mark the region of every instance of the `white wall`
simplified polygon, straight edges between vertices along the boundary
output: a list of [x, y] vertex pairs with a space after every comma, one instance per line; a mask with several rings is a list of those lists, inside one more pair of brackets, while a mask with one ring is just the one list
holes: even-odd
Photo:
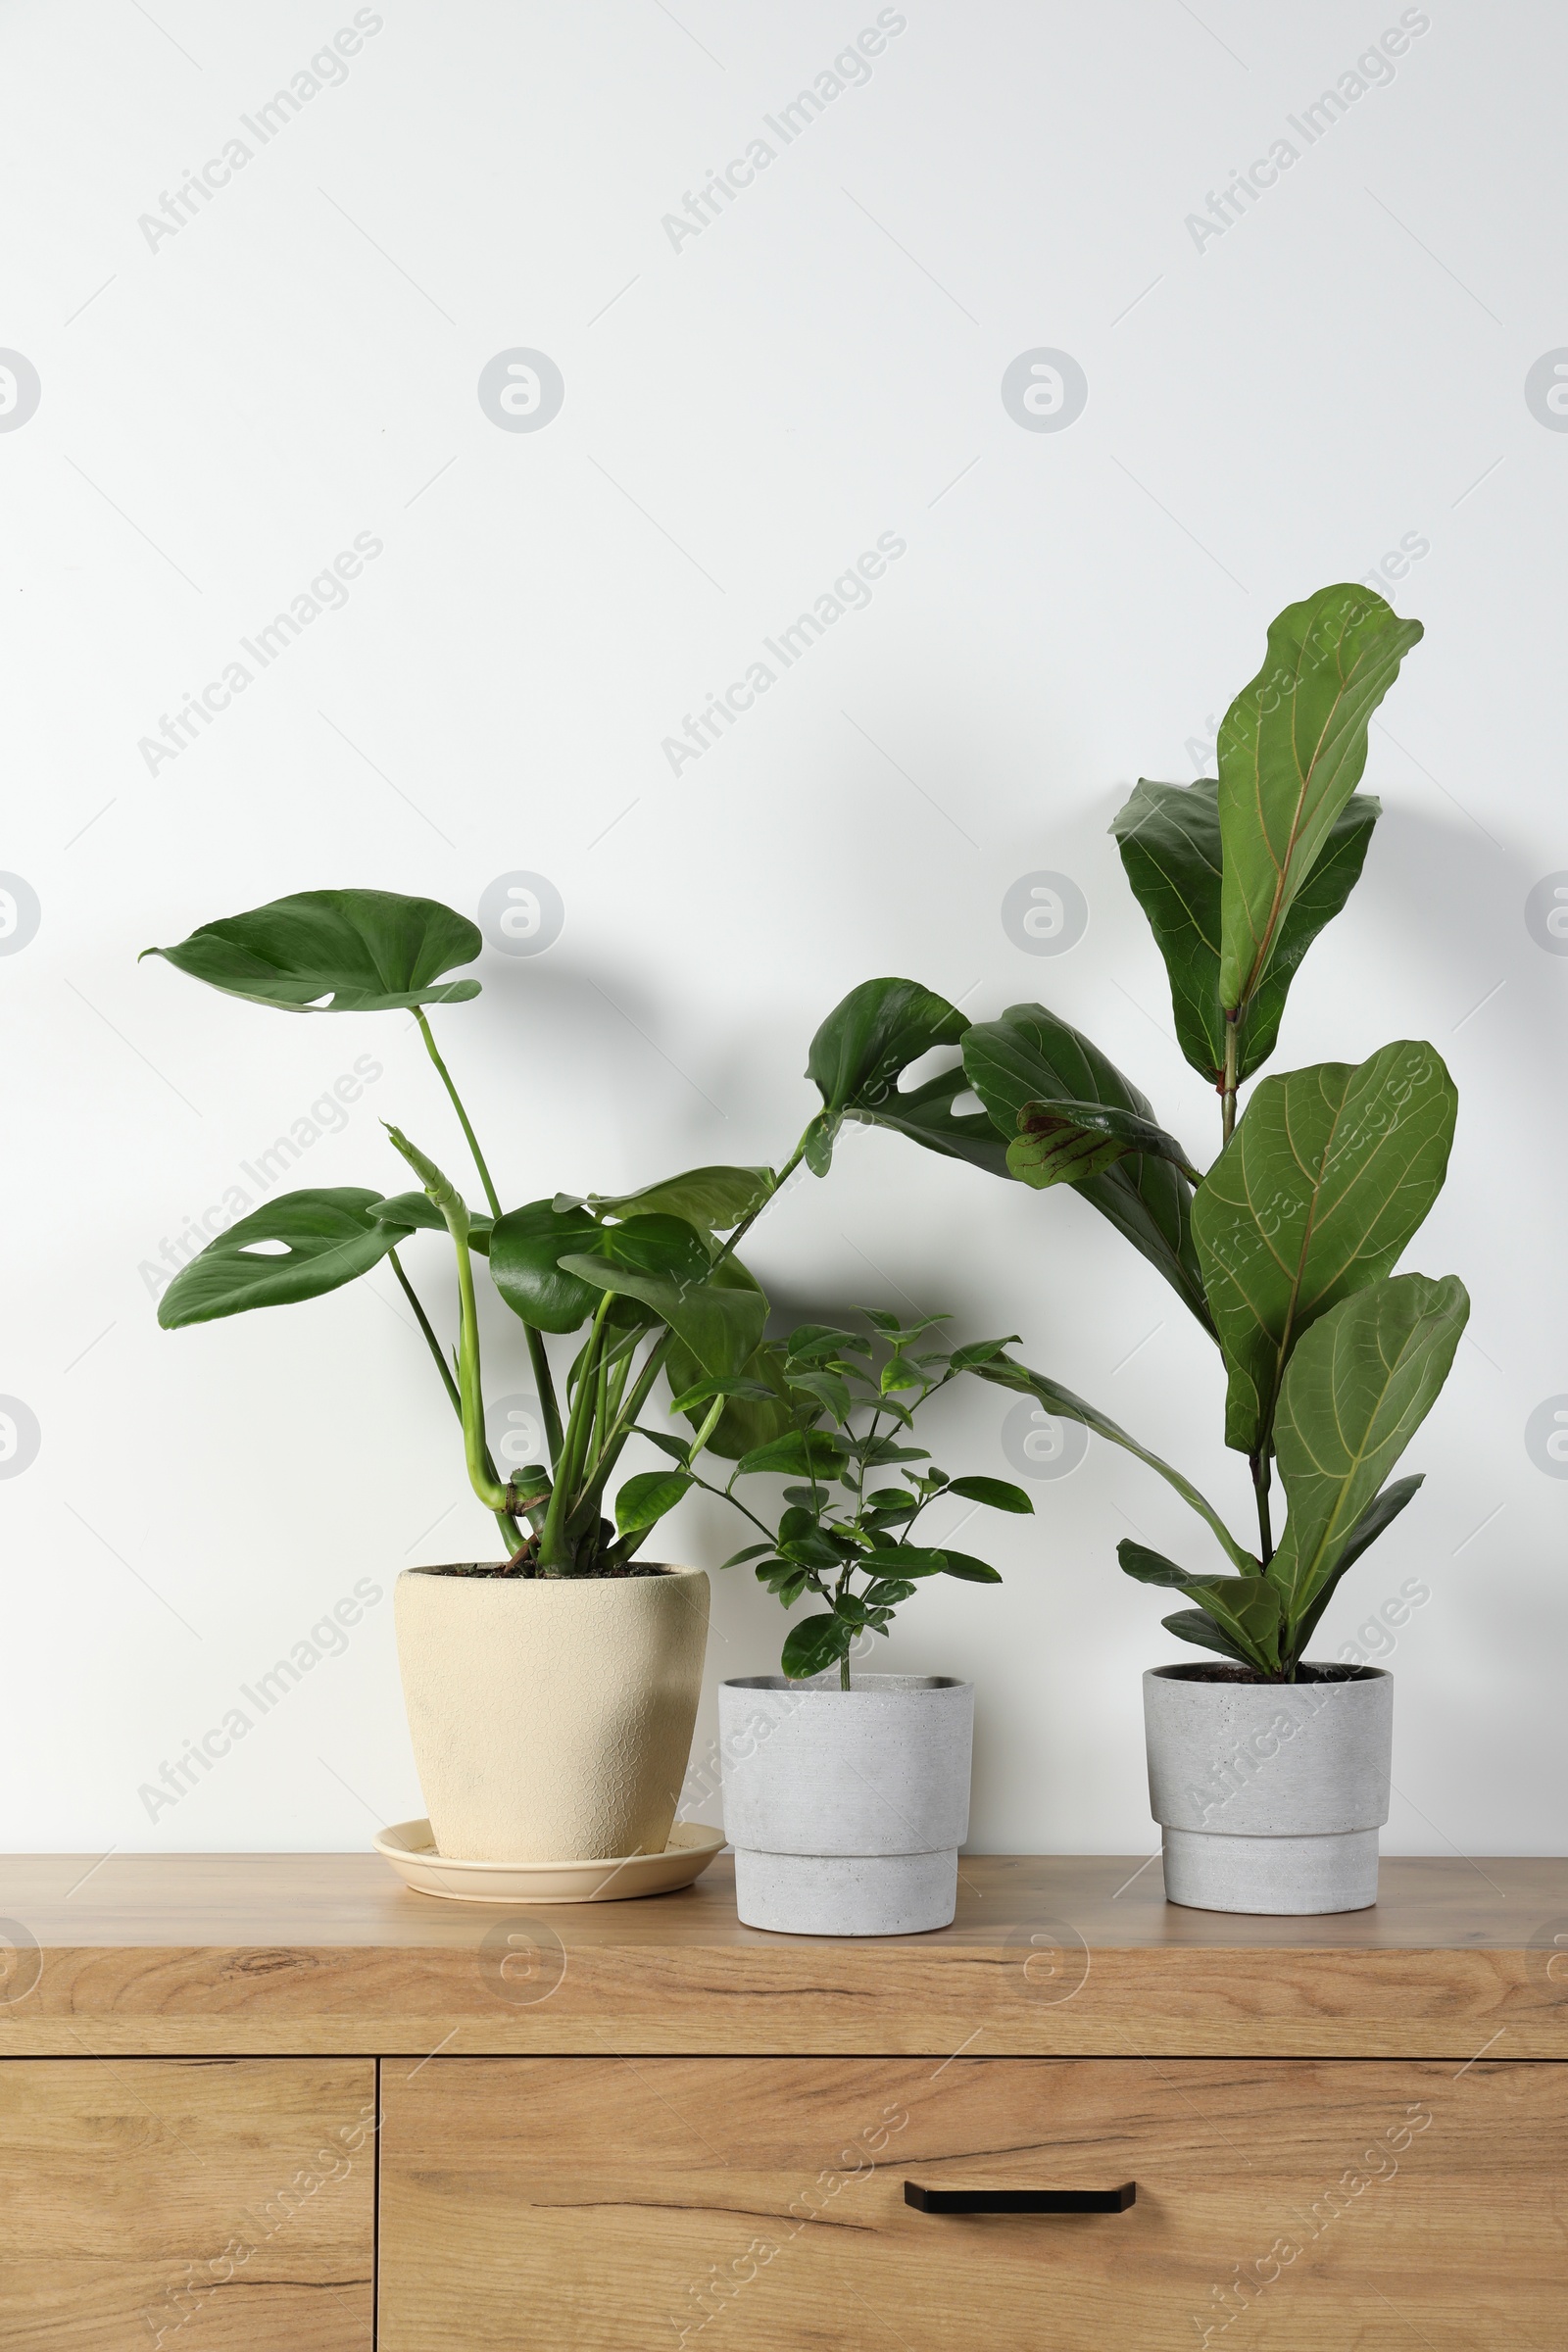
[[[213, 995], [137, 951], [292, 889], [356, 883], [433, 895], [470, 912], [495, 877], [527, 868], [560, 890], [565, 927], [538, 958], [485, 954], [483, 998], [437, 1020], [510, 1196], [624, 1186], [702, 1160], [778, 1158], [813, 1105], [800, 1073], [814, 1024], [858, 979], [908, 972], [984, 1013], [1037, 994], [1096, 1035], [1201, 1155], [1216, 1144], [1216, 1105], [1176, 1054], [1161, 969], [1104, 828], [1138, 773], [1187, 780], [1284, 603], [1419, 546], [1390, 594], [1428, 625], [1375, 733], [1367, 782], [1387, 803], [1361, 890], [1298, 979], [1277, 1067], [1423, 1035], [1449, 1059], [1463, 1102], [1451, 1180], [1408, 1262], [1470, 1284], [1473, 1333], [1409, 1460], [1429, 1483], [1325, 1621], [1332, 1651], [1413, 1578], [1431, 1592], [1398, 1632], [1395, 1851], [1543, 1852], [1562, 1843], [1565, 1465], [1526, 1450], [1528, 1417], [1568, 1388], [1560, 1196], [1564, 962], [1526, 928], [1526, 894], [1568, 864], [1560, 717], [1565, 420], [1526, 405], [1526, 371], [1568, 339], [1558, 179], [1568, 24], [1547, 5], [1397, 5], [908, 0], [872, 70], [787, 146], [763, 125], [879, 16], [866, 3], [610, 0], [579, 7], [379, 0], [357, 56], [264, 145], [242, 125], [356, 15], [344, 4], [18, 0], [3, 20], [8, 283], [0, 335], [38, 370], [37, 413], [0, 438], [10, 714], [1, 864], [37, 894], [37, 935], [3, 957], [6, 1277], [0, 1390], [37, 1416], [37, 1459], [0, 1481], [11, 1848], [350, 1847], [417, 1805], [385, 1601], [194, 1789], [152, 1819], [137, 1790], [361, 1580], [488, 1547], [431, 1370], [385, 1271], [310, 1307], [162, 1335], [147, 1268], [211, 1204], [364, 1055], [381, 1072], [294, 1181], [400, 1186], [382, 1116], [462, 1164], [433, 1074], [401, 1017], [283, 1017]], [[1245, 1515], [1245, 1466], [1221, 1447], [1218, 1362], [1158, 1279], [1070, 1194], [1035, 1198], [866, 1133], [764, 1220], [752, 1258], [782, 1303], [948, 1306], [965, 1335], [1020, 1329], [1030, 1358], [1102, 1402]], [[1177, 1649], [1112, 1554], [1127, 1530], [1192, 1550], [1181, 1508], [1138, 1466], [1096, 1445], [1027, 1522], [994, 1523], [1003, 1589], [922, 1591], [891, 1659], [978, 1682], [977, 1846], [1150, 1851], [1138, 1673]], [[719, 743], [674, 772], [661, 744], [885, 532], [907, 551]], [[1023, 953], [1000, 914], [1008, 887], [1039, 868], [1070, 875], [1088, 906], [1086, 934], [1057, 957]], [[1009, 362], [1044, 346], [1080, 363], [1089, 402], [1066, 430], [1020, 430], [998, 391]], [[475, 397], [485, 364], [520, 346], [555, 360], [565, 401], [544, 430], [500, 431]], [[348, 594], [263, 671], [239, 649], [363, 533], [381, 543]], [[712, 1675], [771, 1666], [782, 1620], [742, 1570], [716, 1592]], [[1398, 24], [1417, 28], [1393, 71], [1309, 145], [1291, 119]], [[675, 245], [662, 218], [759, 135], [777, 151], [728, 211]], [[1188, 225], [1235, 172], [1287, 137], [1299, 157], [1222, 235]], [[256, 674], [176, 758], [138, 747], [236, 656]], [[948, 1467], [1004, 1471], [998, 1401], [978, 1391], [943, 1426]], [[253, 154], [174, 234], [139, 222], [237, 134]], [[715, 1564], [741, 1538], [706, 1508], [675, 1524], [675, 1552]], [[491, 1390], [528, 1388], [521, 1333], [491, 1314]], [[445, 1320], [447, 1264], [433, 1237], [412, 1254]]]

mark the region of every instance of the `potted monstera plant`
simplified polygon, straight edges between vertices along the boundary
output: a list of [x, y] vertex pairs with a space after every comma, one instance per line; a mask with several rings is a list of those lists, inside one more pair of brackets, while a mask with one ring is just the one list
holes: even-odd
[[[410, 1304], [461, 1431], [468, 1481], [500, 1536], [500, 1558], [405, 1571], [394, 1599], [400, 1661], [416, 1758], [439, 1855], [467, 1862], [565, 1862], [660, 1853], [667, 1840], [691, 1741], [707, 1635], [710, 1590], [704, 1572], [640, 1556], [656, 1526], [693, 1483], [693, 1465], [721, 1423], [733, 1451], [789, 1427], [788, 1408], [754, 1379], [750, 1396], [706, 1396], [685, 1441], [663, 1440], [667, 1467], [623, 1478], [622, 1452], [662, 1375], [679, 1402], [704, 1383], [746, 1374], [761, 1340], [767, 1301], [735, 1251], [752, 1221], [793, 1168], [704, 1166], [617, 1197], [560, 1195], [506, 1208], [430, 1025], [429, 1010], [476, 997], [480, 981], [452, 975], [479, 956], [482, 937], [473, 923], [437, 902], [362, 889], [305, 892], [209, 924], [156, 956], [237, 1000], [298, 1013], [411, 1012], [445, 1088], [484, 1198], [476, 1206], [422, 1147], [389, 1126], [389, 1148], [417, 1181], [411, 1190], [334, 1187], [285, 1193], [232, 1224], [179, 1271], [159, 1301], [166, 1329], [318, 1298], [386, 1262]], [[546, 1459], [500, 1473], [486, 1438], [475, 1285], [487, 1280], [521, 1322], [541, 1410]], [[451, 1363], [400, 1252], [422, 1228], [446, 1234], [455, 1259], [458, 1341]], [[552, 1361], [551, 1339], [569, 1343], [569, 1362]]]
[[[1144, 1677], [1152, 1806], [1163, 1829], [1166, 1891], [1174, 1901], [1222, 1910], [1305, 1913], [1364, 1907], [1376, 1899], [1378, 1828], [1388, 1816], [1393, 1683], [1384, 1669], [1312, 1661], [1307, 1652], [1340, 1580], [1418, 1491], [1421, 1474], [1390, 1477], [1446, 1378], [1470, 1304], [1459, 1279], [1395, 1269], [1442, 1189], [1455, 1123], [1456, 1091], [1433, 1046], [1400, 1040], [1355, 1064], [1324, 1062], [1252, 1081], [1274, 1051], [1293, 974], [1359, 878], [1381, 804], [1359, 792], [1370, 719], [1422, 630], [1365, 588], [1341, 583], [1288, 608], [1270, 627], [1262, 668], [1231, 704], [1217, 737], [1217, 776], [1183, 785], [1141, 781], [1113, 823], [1126, 872], [1167, 965], [1177, 1036], [1186, 1059], [1218, 1097], [1219, 1152], [1206, 1168], [1157, 1121], [1149, 1099], [1086, 1037], [1040, 1004], [975, 1022], [911, 981], [879, 979], [857, 989], [820, 1031], [811, 1058], [825, 1105], [807, 1152], [821, 1168], [845, 1117], [881, 1123], [939, 1152], [1039, 1190], [1068, 1185], [1155, 1267], [1220, 1355], [1226, 1443], [1245, 1459], [1255, 1532], [1244, 1540], [1190, 1480], [1079, 1396], [1004, 1353], [978, 1367], [978, 1376], [1018, 1391], [1138, 1456], [1191, 1505], [1221, 1560], [1187, 1564], [1124, 1539], [1118, 1556], [1127, 1574], [1185, 1599], [1164, 1625], [1208, 1662], [1156, 1666]], [[958, 1049], [955, 1066], [906, 1090], [900, 1072], [939, 1044]]]

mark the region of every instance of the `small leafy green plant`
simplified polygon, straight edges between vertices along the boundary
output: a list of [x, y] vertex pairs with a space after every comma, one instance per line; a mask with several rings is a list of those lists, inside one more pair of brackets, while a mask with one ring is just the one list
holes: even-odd
[[[478, 979], [444, 977], [479, 955], [482, 937], [474, 924], [437, 902], [369, 890], [305, 892], [202, 927], [177, 946], [146, 952], [245, 1002], [300, 1013], [399, 1011], [412, 1015], [449, 1098], [481, 1186], [486, 1207], [476, 1209], [425, 1150], [389, 1125], [389, 1141], [419, 1181], [416, 1191], [337, 1187], [287, 1193], [238, 1220], [182, 1269], [159, 1300], [159, 1323], [170, 1329], [325, 1295], [387, 1261], [410, 1304], [462, 1431], [468, 1480], [506, 1544], [505, 1573], [559, 1577], [625, 1574], [653, 1528], [693, 1483], [690, 1465], [715, 1436], [732, 1456], [792, 1427], [791, 1403], [777, 1382], [756, 1376], [768, 1302], [736, 1252], [739, 1242], [804, 1155], [804, 1142], [782, 1168], [702, 1166], [620, 1197], [559, 1195], [506, 1210], [466, 1108], [434, 1038], [426, 1008], [475, 998]], [[475, 1268], [522, 1322], [544, 1424], [548, 1460], [502, 1479], [485, 1437]], [[740, 1377], [745, 1395], [711, 1388], [674, 1471], [643, 1473], [618, 1484], [612, 1522], [606, 1514], [623, 1451], [662, 1374], [677, 1392]], [[398, 1251], [421, 1228], [446, 1232], [456, 1254], [459, 1338], [450, 1362]], [[576, 1336], [579, 1345], [561, 1378], [546, 1338]]]
[[[926, 1578], [941, 1574], [980, 1585], [1003, 1581], [994, 1566], [946, 1543], [931, 1547], [911, 1541], [916, 1522], [932, 1503], [947, 1496], [1019, 1515], [1033, 1511], [1029, 1495], [1009, 1482], [984, 1476], [950, 1477], [913, 1439], [915, 1415], [928, 1400], [956, 1380], [1002, 1357], [1008, 1342], [997, 1340], [947, 1349], [931, 1336], [947, 1316], [928, 1316], [908, 1325], [881, 1310], [864, 1309], [872, 1336], [822, 1323], [804, 1323], [770, 1348], [770, 1361], [791, 1404], [794, 1428], [741, 1455], [727, 1484], [718, 1489], [684, 1466], [690, 1481], [734, 1502], [767, 1539], [735, 1554], [725, 1567], [755, 1561], [757, 1578], [787, 1607], [808, 1594], [827, 1606], [793, 1625], [782, 1647], [784, 1675], [801, 1680], [839, 1666], [841, 1689], [851, 1689], [851, 1649], [862, 1634], [886, 1635], [895, 1611]], [[676, 1410], [711, 1409], [713, 1400], [765, 1400], [774, 1391], [744, 1378], [708, 1380], [674, 1400]], [[807, 1481], [784, 1489], [785, 1509], [772, 1528], [735, 1493], [736, 1482], [761, 1473]], [[669, 1439], [644, 1432], [683, 1461], [683, 1451]]]
[[[1226, 1377], [1225, 1442], [1248, 1459], [1258, 1548], [1244, 1545], [1196, 1486], [1083, 1398], [1000, 1352], [976, 1370], [1129, 1450], [1169, 1482], [1219, 1543], [1230, 1572], [1193, 1571], [1129, 1539], [1118, 1545], [1123, 1570], [1196, 1603], [1163, 1621], [1171, 1632], [1266, 1680], [1291, 1680], [1342, 1576], [1416, 1494], [1421, 1476], [1388, 1476], [1442, 1390], [1470, 1308], [1460, 1281], [1393, 1270], [1442, 1190], [1454, 1127], [1457, 1096], [1440, 1055], [1421, 1041], [1389, 1044], [1356, 1066], [1330, 1062], [1260, 1079], [1239, 1118], [1239, 1091], [1273, 1053], [1292, 979], [1319, 932], [1343, 907], [1361, 871], [1381, 805], [1359, 792], [1371, 717], [1423, 630], [1370, 591], [1340, 583], [1285, 610], [1269, 629], [1263, 667], [1232, 703], [1217, 735], [1217, 775], [1182, 786], [1142, 780], [1112, 824], [1126, 872], [1166, 964], [1177, 1039], [1188, 1062], [1220, 1097], [1220, 1152], [1205, 1173], [1155, 1117], [1150, 1100], [1084, 1035], [1041, 1004], [1018, 1004], [978, 1023], [913, 981], [867, 981], [823, 1023], [810, 1054], [824, 1108], [805, 1140], [808, 1164], [822, 1173], [844, 1118], [885, 1125], [935, 1152], [1037, 1190], [1069, 1185], [1157, 1270], [1219, 1351]], [[958, 1048], [958, 1064], [905, 1090], [901, 1072], [939, 1044]], [[1273, 1503], [1277, 1475], [1289, 1511], [1276, 1542]]]

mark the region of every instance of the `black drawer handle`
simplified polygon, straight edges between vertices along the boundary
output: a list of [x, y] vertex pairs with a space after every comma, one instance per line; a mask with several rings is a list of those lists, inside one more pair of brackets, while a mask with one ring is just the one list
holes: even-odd
[[1070, 2214], [1125, 2211], [1136, 2202], [1136, 2183], [1130, 2181], [1112, 2189], [1029, 2189], [929, 2188], [907, 2180], [905, 2184], [906, 2203], [921, 2212], [962, 2214]]

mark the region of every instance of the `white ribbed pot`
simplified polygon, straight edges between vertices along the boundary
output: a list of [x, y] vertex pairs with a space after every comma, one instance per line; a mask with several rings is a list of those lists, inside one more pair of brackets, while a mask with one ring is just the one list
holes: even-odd
[[416, 1762], [438, 1852], [452, 1859], [506, 1862], [567, 1861], [662, 1852], [667, 1843], [691, 1746], [707, 1638], [710, 1588], [705, 1571], [666, 1566], [655, 1574], [618, 1578], [509, 1578], [420, 1567], [401, 1574], [394, 1593], [399, 1661]]
[[1144, 1690], [1151, 1808], [1162, 1828], [1165, 1893], [1172, 1903], [1216, 1911], [1301, 1916], [1369, 1908], [1378, 1898], [1378, 1830], [1389, 1816], [1392, 1752], [1393, 1677], [1380, 1668], [1362, 1667], [1348, 1679], [1291, 1685], [1193, 1679], [1195, 1670], [1178, 1664], [1145, 1672]]
[[957, 1848], [967, 1836], [974, 1687], [953, 1679], [857, 1672], [850, 1691], [840, 1689], [837, 1670], [802, 1683], [771, 1675], [727, 1680], [718, 1691], [724, 1828], [735, 1850], [737, 1905], [742, 1924], [780, 1933], [835, 1936], [907, 1935], [946, 1927], [956, 1914]]

